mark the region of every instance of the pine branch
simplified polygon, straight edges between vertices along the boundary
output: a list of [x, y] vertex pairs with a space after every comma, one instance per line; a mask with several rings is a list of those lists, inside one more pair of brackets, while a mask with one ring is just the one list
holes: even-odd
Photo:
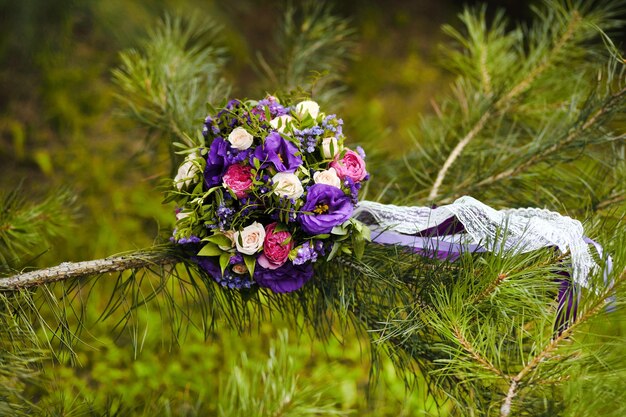
[[113, 272], [117, 272], [131, 269], [144, 268], [157, 265], [161, 266], [170, 265], [175, 265], [181, 259], [167, 252], [149, 251], [139, 251], [131, 254], [95, 260], [74, 263], [66, 262], [54, 267], [24, 273], [5, 278], [0, 278], [0, 291], [13, 291], [45, 285], [50, 283], [93, 275], [98, 275]]
[[485, 369], [499, 377], [505, 377], [501, 370], [498, 369], [479, 353], [465, 337], [461, 329], [456, 325], [452, 330], [456, 338], [465, 351]]
[[200, 19], [196, 16], [186, 19], [167, 16], [151, 31], [139, 50], [128, 50], [120, 54], [121, 65], [113, 71], [113, 78], [120, 90], [118, 97], [127, 115], [149, 129], [158, 131], [170, 140], [172, 136], [190, 147], [194, 146], [193, 132], [198, 130], [198, 121], [205, 117], [206, 102], [216, 104], [225, 99], [231, 87], [221, 78], [221, 72], [225, 62], [225, 50], [218, 46], [221, 28], [212, 19]]
[[[506, 94], [496, 101], [493, 107], [488, 108], [474, 125], [470, 131], [460, 140], [450, 153], [437, 174], [428, 197], [429, 201], [434, 201], [439, 194], [440, 188], [451, 166], [458, 158], [466, 147], [483, 129], [489, 120], [506, 110], [516, 97], [528, 89], [532, 84], [550, 65], [553, 59], [563, 48], [572, 37], [577, 26], [580, 22], [580, 16], [578, 12], [574, 10], [569, 24], [562, 35], [555, 43], [551, 50], [547, 52], [543, 60], [524, 78], [511, 88]], [[490, 79], [486, 68], [482, 69], [484, 84], [490, 89], [484, 92], [487, 96], [491, 96], [491, 89], [490, 85], [487, 81]], [[485, 57], [481, 53], [479, 62], [484, 63]]]
[[583, 314], [577, 317], [571, 325], [565, 329], [548, 344], [523, 367], [516, 375], [511, 378], [510, 386], [501, 408], [501, 417], [507, 417], [510, 413], [513, 400], [522, 381], [535, 370], [541, 364], [552, 357], [553, 352], [559, 348], [564, 341], [568, 340], [579, 327], [590, 319], [595, 317], [602, 309], [606, 307], [606, 300], [615, 292], [615, 287], [626, 280], [626, 268], [624, 268], [613, 284], [600, 293], [593, 304], [587, 308]]
[[38, 252], [42, 253], [50, 243], [53, 237], [59, 236], [70, 227], [76, 210], [74, 197], [67, 190], [62, 190], [51, 193], [42, 201], [37, 203], [28, 202], [23, 196], [24, 190], [20, 186], [7, 193], [0, 193], [0, 272], [24, 261], [24, 258]]
[[341, 82], [341, 76], [353, 54], [355, 32], [347, 20], [332, 13], [332, 9], [328, 3], [309, 0], [298, 4], [297, 7], [290, 3], [286, 9], [281, 23], [275, 36], [275, 48], [269, 60], [259, 52], [257, 55], [259, 72], [263, 75], [269, 91], [276, 91], [285, 95], [296, 90], [305, 95], [311, 95], [317, 102], [328, 105], [332, 105], [337, 96], [344, 88]]
[[547, 157], [559, 151], [571, 143], [594, 126], [608, 111], [613, 109], [615, 105], [621, 102], [626, 94], [626, 86], [618, 92], [614, 94], [593, 114], [578, 128], [570, 132], [564, 139], [557, 142], [540, 152], [532, 156], [526, 161], [514, 168], [502, 172], [487, 178], [475, 184], [475, 187], [479, 187], [486, 186], [501, 180], [513, 177], [533, 166]]

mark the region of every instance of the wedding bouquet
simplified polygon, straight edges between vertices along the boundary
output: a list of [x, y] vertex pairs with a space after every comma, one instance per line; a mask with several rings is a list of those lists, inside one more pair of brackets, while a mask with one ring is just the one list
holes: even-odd
[[206, 118], [203, 129], [204, 146], [186, 150], [187, 156], [179, 168], [167, 200], [177, 203], [176, 224], [172, 240], [193, 253], [193, 258], [199, 266], [224, 287], [235, 288], [266, 287], [276, 292], [290, 292], [298, 289], [313, 277], [313, 263], [322, 258], [329, 260], [341, 252], [360, 256], [369, 237], [370, 229], [352, 217], [361, 188], [368, 177], [363, 150], [358, 146], [355, 151], [344, 146], [343, 121], [334, 114], [325, 115], [316, 102], [308, 100], [291, 105], [271, 96], [259, 101], [232, 100], [217, 113]]

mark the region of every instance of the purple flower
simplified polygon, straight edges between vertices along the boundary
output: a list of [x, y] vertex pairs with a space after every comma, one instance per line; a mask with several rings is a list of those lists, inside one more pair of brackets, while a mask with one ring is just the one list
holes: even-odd
[[345, 177], [344, 181], [343, 182], [344, 186], [349, 189], [353, 204], [356, 204], [358, 201], [358, 194], [361, 187], [361, 183], [353, 181], [350, 177]]
[[269, 111], [271, 119], [280, 116], [285, 115], [289, 113], [288, 109], [283, 106], [279, 103], [275, 97], [269, 96], [267, 98], [259, 101], [257, 107], [253, 108], [251, 112], [256, 115], [261, 119], [259, 120], [265, 120], [265, 108], [267, 107]]
[[314, 126], [312, 127], [301, 130], [295, 129], [294, 132], [295, 137], [300, 141], [302, 149], [307, 153], [311, 153], [315, 151], [317, 146], [318, 138], [325, 132], [322, 128], [318, 126]]
[[244, 262], [244, 260], [243, 255], [242, 255], [239, 253], [235, 253], [230, 257], [229, 262], [231, 265], [240, 264]]
[[297, 147], [292, 143], [286, 140], [277, 132], [271, 132], [266, 138], [264, 144], [256, 148], [254, 154], [254, 158], [260, 160], [262, 168], [268, 167], [269, 163], [273, 164], [278, 172], [288, 172], [293, 173], [302, 163], [302, 158], [296, 155], [299, 151]]
[[364, 150], [361, 146], [357, 146], [356, 148], [356, 152], [359, 154], [362, 159], [366, 159], [366, 155]]
[[316, 262], [318, 254], [315, 248], [307, 241], [297, 250], [297, 255], [293, 261], [294, 265], [301, 265], [307, 262]]
[[354, 207], [351, 200], [351, 197], [346, 195], [342, 190], [336, 187], [324, 184], [315, 184], [309, 188], [306, 201], [301, 210], [306, 213], [301, 213], [298, 219], [304, 231], [312, 235], [330, 232], [334, 226], [338, 225], [349, 219], [352, 214]]
[[281, 293], [291, 292], [299, 289], [308, 281], [313, 277], [313, 268], [311, 263], [300, 265], [294, 265], [288, 261], [280, 267], [273, 270], [264, 268], [257, 264], [254, 273], [254, 280], [262, 287], [266, 287], [274, 292]]
[[334, 136], [339, 137], [343, 135], [342, 131], [343, 119], [338, 119], [334, 113], [325, 117], [322, 121], [322, 126], [324, 130], [334, 133]]
[[176, 241], [177, 244], [185, 245], [186, 244], [191, 244], [200, 243], [201, 241], [201, 239], [199, 237], [192, 235], [188, 238], [184, 238], [186, 237], [181, 238]]
[[205, 183], [208, 188], [218, 185], [222, 183], [222, 177], [227, 167], [226, 160], [226, 156], [229, 150], [229, 145], [222, 137], [217, 137], [212, 141], [207, 159], [207, 162], [204, 174], [205, 179]]
[[205, 118], [205, 121], [202, 132], [205, 138], [209, 135], [209, 131], [214, 135], [220, 134], [220, 130], [215, 120], [210, 115]]
[[251, 153], [251, 149], [239, 150], [233, 148], [229, 146], [229, 149], [225, 157], [226, 165], [232, 165], [237, 164], [246, 160], [247, 160]]

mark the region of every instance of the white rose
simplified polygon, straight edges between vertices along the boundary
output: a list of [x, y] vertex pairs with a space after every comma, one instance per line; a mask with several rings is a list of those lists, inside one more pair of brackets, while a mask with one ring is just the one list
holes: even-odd
[[259, 251], [263, 246], [265, 235], [265, 230], [263, 225], [257, 222], [255, 222], [250, 225], [245, 227], [241, 232], [235, 232], [234, 237], [235, 243], [238, 251], [243, 254], [252, 255]]
[[253, 136], [247, 130], [242, 127], [237, 127], [230, 133], [227, 140], [231, 143], [232, 147], [236, 149], [243, 150], [248, 149], [252, 145], [253, 141]]
[[176, 213], [176, 219], [179, 220], [189, 217], [191, 214], [191, 212], [188, 212], [183, 211]]
[[324, 158], [331, 159], [341, 151], [336, 137], [325, 137], [322, 141], [322, 153]]
[[179, 190], [190, 185], [193, 182], [195, 182], [197, 174], [199, 173], [199, 169], [197, 160], [199, 159], [198, 155], [194, 153], [187, 156], [184, 161], [179, 168], [173, 182], [175, 187]]
[[296, 199], [303, 195], [304, 190], [301, 183], [299, 179], [295, 174], [291, 173], [285, 173], [281, 172], [274, 175], [272, 180], [275, 185], [275, 194], [292, 199]]
[[303, 101], [296, 104], [296, 113], [301, 119], [305, 117], [307, 113], [314, 119], [316, 119], [319, 113], [320, 107], [315, 101], [307, 100], [308, 101]]
[[279, 132], [282, 133], [293, 123], [293, 117], [292, 117], [288, 115], [283, 115], [275, 118], [270, 121], [270, 125]]
[[327, 170], [315, 172], [313, 176], [314, 182], [317, 184], [324, 184], [336, 187], [341, 189], [341, 181], [337, 174], [335, 169], [331, 167]]

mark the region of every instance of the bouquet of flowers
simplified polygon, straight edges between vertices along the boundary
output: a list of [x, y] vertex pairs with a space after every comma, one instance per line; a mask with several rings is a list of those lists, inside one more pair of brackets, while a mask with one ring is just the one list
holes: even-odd
[[323, 258], [329, 260], [341, 252], [361, 256], [370, 229], [352, 217], [360, 190], [369, 176], [364, 162], [365, 154], [359, 146], [353, 151], [344, 146], [345, 137], [342, 131], [342, 120], [336, 116], [322, 113], [318, 104], [309, 100], [290, 105], [270, 96], [260, 101], [232, 100], [217, 113], [206, 118], [203, 130], [204, 146], [185, 150], [187, 156], [179, 168], [168, 199], [177, 203], [176, 225], [172, 240], [192, 252], [192, 259], [221, 285], [230, 288], [249, 288], [256, 285], [278, 292], [290, 292], [298, 289], [313, 277], [313, 263]]

